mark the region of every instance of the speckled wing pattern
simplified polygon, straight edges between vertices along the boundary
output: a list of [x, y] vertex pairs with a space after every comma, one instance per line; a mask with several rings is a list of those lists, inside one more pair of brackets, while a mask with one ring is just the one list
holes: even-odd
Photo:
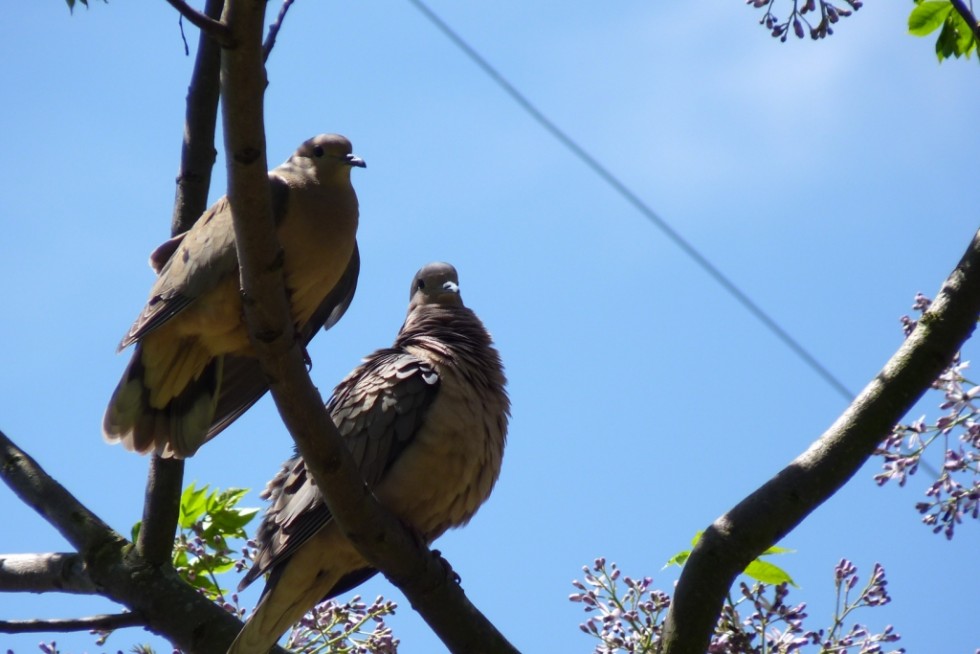
[[[424, 420], [426, 409], [433, 403], [441, 381], [434, 367], [410, 354], [394, 349], [383, 349], [372, 354], [337, 386], [327, 408], [358, 465], [367, 484], [373, 487], [381, 480], [385, 472], [410, 442]], [[272, 502], [256, 536], [262, 546], [252, 567], [245, 576], [238, 588], [243, 588], [266, 572], [274, 571], [278, 563], [287, 559], [318, 530], [331, 521], [332, 517], [300, 457], [296, 455], [284, 464], [281, 470], [268, 484], [264, 495]], [[348, 581], [344, 580], [333, 588], [332, 594], [339, 594], [375, 573], [367, 570]]]

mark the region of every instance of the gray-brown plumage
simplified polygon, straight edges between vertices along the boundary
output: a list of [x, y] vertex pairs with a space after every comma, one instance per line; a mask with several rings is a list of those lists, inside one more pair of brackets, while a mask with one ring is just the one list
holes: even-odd
[[[232, 213], [226, 196], [221, 198], [186, 232], [165, 242], [151, 254], [150, 264], [158, 274], [145, 307], [118, 347], [137, 344], [133, 356], [110, 400], [103, 422], [104, 438], [141, 453], [153, 450], [164, 456], [187, 457], [241, 415], [264, 394], [268, 385], [251, 348], [243, 315]], [[340, 319], [354, 296], [359, 269], [357, 244], [358, 204], [350, 179], [351, 168], [365, 163], [351, 153], [351, 143], [341, 135], [323, 134], [304, 142], [288, 160], [269, 173], [273, 215], [283, 255], [283, 268], [294, 324], [301, 339], [307, 344], [321, 325], [328, 329]]]
[[[368, 483], [381, 503], [430, 543], [450, 528], [465, 525], [488, 497], [499, 475], [509, 415], [509, 402], [504, 387], [506, 382], [498, 353], [479, 318], [461, 302], [455, 268], [444, 262], [424, 266], [413, 278], [408, 315], [392, 347], [376, 351], [338, 385], [326, 406]], [[230, 649], [228, 654], [265, 654], [281, 635], [319, 601], [353, 588], [376, 573], [342, 535], [299, 456], [294, 456], [269, 483], [264, 494], [272, 501], [257, 535], [259, 544], [254, 563], [240, 585], [240, 590], [266, 572], [269, 579], [258, 607]]]

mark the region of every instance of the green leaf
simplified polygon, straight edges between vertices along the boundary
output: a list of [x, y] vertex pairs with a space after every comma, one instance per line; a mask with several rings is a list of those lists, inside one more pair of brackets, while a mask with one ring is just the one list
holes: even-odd
[[950, 21], [946, 21], [937, 39], [935, 48], [937, 57], [940, 62], [956, 54], [956, 46], [957, 36], [956, 31]]
[[795, 550], [783, 547], [777, 545], [773, 545], [763, 552], [761, 556], [777, 554], [794, 553], [797, 551]]
[[671, 557], [665, 564], [662, 569], [665, 569], [673, 565], [675, 565], [679, 567], [683, 567], [689, 557], [691, 552], [689, 549], [685, 551], [679, 552]]
[[957, 57], [963, 55], [969, 57], [970, 53], [976, 46], [974, 35], [968, 22], [957, 12], [952, 12], [946, 22], [951, 23], [956, 34], [955, 53]]
[[769, 562], [756, 559], [745, 568], [744, 574], [754, 579], [763, 583], [774, 585], [782, 583], [788, 583], [796, 588], [797, 585], [786, 571]]
[[232, 570], [236, 566], [236, 561], [232, 560], [227, 557], [220, 557], [216, 560], [209, 566], [208, 566], [211, 572], [216, 575]]
[[175, 569], [183, 568], [188, 566], [188, 558], [187, 554], [185, 550], [175, 550], [172, 559], [172, 564]]
[[136, 544], [141, 528], [142, 520], [135, 522], [131, 529], [131, 542]]
[[214, 525], [218, 527], [223, 535], [237, 535], [242, 529], [246, 525], [257, 515], [259, 509], [255, 508], [226, 510], [211, 513], [211, 519]]
[[182, 493], [180, 504], [180, 514], [179, 523], [181, 527], [185, 529], [190, 528], [193, 524], [206, 511], [206, 505], [208, 485], [200, 489], [196, 489], [193, 481]]
[[925, 36], [942, 26], [953, 8], [951, 3], [947, 0], [930, 0], [918, 4], [909, 15], [908, 24], [909, 33], [918, 36]]

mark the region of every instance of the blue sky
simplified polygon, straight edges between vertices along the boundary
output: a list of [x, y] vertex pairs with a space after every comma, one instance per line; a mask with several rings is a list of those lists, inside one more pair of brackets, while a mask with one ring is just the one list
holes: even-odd
[[[341, 324], [312, 342], [313, 378], [325, 395], [366, 353], [390, 343], [403, 319], [411, 276], [426, 261], [447, 260], [460, 270], [462, 294], [495, 336], [510, 378], [513, 418], [503, 472], [493, 496], [469, 526], [438, 541], [472, 599], [522, 651], [591, 651], [593, 643], [576, 628], [585, 616], [566, 599], [584, 564], [601, 555], [669, 590], [677, 572], [659, 570], [694, 534], [796, 456], [837, 417], [846, 403], [647, 221], [520, 110], [407, 2], [298, 3], [292, 9], [269, 64], [266, 118], [270, 166], [283, 161], [302, 140], [324, 131], [345, 133], [369, 168], [353, 172], [361, 204], [362, 271], [357, 297]], [[709, 258], [855, 392], [871, 379], [902, 340], [899, 322], [917, 291], [934, 294], [977, 229], [975, 116], [980, 99], [976, 62], [936, 64], [931, 41], [904, 34], [910, 2], [870, 2], [826, 41], [778, 43], [757, 24], [761, 14], [741, 3], [541, 3], [432, 1], [432, 6], [538, 106]], [[7, 5], [0, 87], [4, 88], [0, 262], [0, 427], [99, 515], [125, 534], [140, 516], [147, 460], [102, 442], [99, 426], [106, 402], [128, 358], [113, 351], [145, 300], [152, 278], [146, 255], [168, 235], [191, 58], [184, 57], [175, 12], [164, 2], [96, 4], [71, 16], [61, 1]], [[909, 652], [972, 652], [980, 643], [974, 615], [980, 599], [974, 523], [950, 543], [921, 526], [913, 507], [928, 479], [913, 479], [906, 489], [875, 488], [873, 462], [782, 543], [798, 552], [781, 561], [802, 587], [790, 597], [809, 603], [812, 628], [830, 623], [833, 565], [848, 556], [866, 576], [876, 560], [886, 567], [893, 604], [857, 617], [875, 627], [894, 624]], [[187, 463], [187, 481], [253, 488], [249, 505], [292, 447], [268, 398]], [[1, 552], [62, 551], [67, 545], [53, 529], [1, 487]], [[0, 595], [0, 618], [71, 617], [115, 610], [98, 598]], [[385, 594], [403, 605], [392, 624], [406, 654], [441, 651], [438, 641], [383, 578], [361, 588], [366, 597]], [[82, 634], [57, 637], [65, 652], [101, 652]], [[136, 641], [163, 644], [139, 632], [118, 633], [105, 650], [126, 650]], [[20, 654], [35, 651], [39, 636], [3, 637], [2, 644]], [[224, 193], [224, 161], [218, 158], [211, 198]], [[935, 398], [914, 413], [937, 415]]]

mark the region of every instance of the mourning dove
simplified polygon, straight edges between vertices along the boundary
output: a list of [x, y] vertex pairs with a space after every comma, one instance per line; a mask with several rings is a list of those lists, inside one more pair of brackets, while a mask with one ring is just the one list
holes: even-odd
[[[267, 389], [267, 383], [251, 347], [243, 315], [238, 264], [231, 210], [227, 197], [222, 197], [187, 231], [167, 241], [151, 254], [150, 264], [158, 273], [145, 307], [119, 346], [120, 350], [136, 342], [134, 354], [110, 400], [103, 422], [105, 439], [142, 453], [153, 450], [164, 456], [187, 457], [248, 409]], [[357, 243], [358, 201], [349, 179], [352, 166], [365, 167], [363, 160], [351, 154], [351, 143], [343, 136], [325, 133], [304, 142], [288, 160], [269, 173], [273, 215], [283, 255], [283, 269], [294, 324], [303, 343], [308, 343], [321, 324], [327, 329], [337, 322], [349, 306], [355, 291], [359, 267]]]
[[[447, 263], [432, 263], [419, 270], [412, 283], [408, 315], [392, 347], [372, 353], [338, 385], [326, 406], [367, 482], [383, 505], [429, 543], [450, 528], [466, 524], [489, 495], [500, 471], [510, 408], [500, 358], [482, 322], [461, 301], [456, 270]], [[240, 590], [264, 573], [270, 574], [259, 605], [229, 650], [229, 654], [265, 654], [290, 626], [320, 601], [351, 589], [376, 573], [339, 530], [299, 455], [287, 461], [262, 494], [272, 501], [257, 534], [258, 545], [253, 564], [240, 585]]]

